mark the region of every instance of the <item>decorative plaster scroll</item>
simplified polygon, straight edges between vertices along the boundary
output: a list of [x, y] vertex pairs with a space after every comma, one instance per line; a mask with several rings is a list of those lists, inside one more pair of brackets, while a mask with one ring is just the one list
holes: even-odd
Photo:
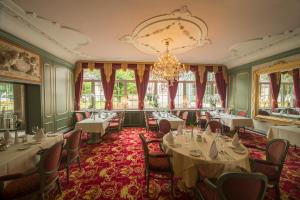
[[112, 63], [104, 63], [104, 72], [106, 79], [106, 80], [109, 84], [110, 80], [112, 73]]
[[137, 72], [139, 79], [140, 83], [142, 83], [145, 70], [145, 64], [138, 64], [137, 67]]
[[186, 52], [194, 48], [205, 45], [210, 43], [210, 40], [208, 38], [208, 31], [207, 26], [204, 21], [197, 17], [193, 16], [186, 6], [184, 6], [179, 9], [175, 10], [172, 13], [156, 16], [145, 21], [138, 25], [135, 29], [131, 35], [126, 35], [119, 39], [122, 41], [125, 41], [134, 45], [138, 49], [143, 52], [150, 54], [157, 54], [165, 52], [166, 48], [165, 44], [162, 41], [170, 37], [173, 41], [169, 47], [169, 51], [173, 53], [181, 53]]
[[198, 73], [200, 78], [200, 82], [202, 85], [204, 78], [205, 70], [206, 70], [204, 65], [198, 65]]

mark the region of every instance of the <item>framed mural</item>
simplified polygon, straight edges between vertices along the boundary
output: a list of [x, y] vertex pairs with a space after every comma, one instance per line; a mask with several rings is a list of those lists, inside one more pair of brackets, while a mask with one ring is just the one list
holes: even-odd
[[41, 84], [41, 63], [40, 56], [25, 49], [0, 38], [0, 78], [2, 77], [14, 80], [19, 80], [28, 82], [32, 83], [36, 83]]

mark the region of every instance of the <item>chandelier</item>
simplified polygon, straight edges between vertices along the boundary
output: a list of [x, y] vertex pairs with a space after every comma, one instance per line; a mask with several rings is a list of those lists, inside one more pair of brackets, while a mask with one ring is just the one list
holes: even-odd
[[165, 43], [166, 47], [166, 52], [158, 58], [158, 61], [153, 64], [152, 69], [153, 78], [156, 79], [161, 79], [173, 82], [174, 81], [178, 80], [179, 76], [185, 72], [185, 66], [179, 62], [179, 61], [174, 55], [170, 54], [169, 49], [169, 45], [172, 40], [173, 39], [166, 39], [162, 41]]

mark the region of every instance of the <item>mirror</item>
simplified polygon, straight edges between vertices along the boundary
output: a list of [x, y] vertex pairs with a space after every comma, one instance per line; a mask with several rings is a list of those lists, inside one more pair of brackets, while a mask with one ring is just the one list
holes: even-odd
[[252, 114], [255, 118], [264, 119], [274, 120], [284, 122], [300, 124], [300, 107], [299, 103], [300, 87], [300, 61], [294, 61], [296, 62], [284, 63], [266, 67], [262, 67], [253, 71], [253, 79], [252, 86], [253, 90], [252, 103]]

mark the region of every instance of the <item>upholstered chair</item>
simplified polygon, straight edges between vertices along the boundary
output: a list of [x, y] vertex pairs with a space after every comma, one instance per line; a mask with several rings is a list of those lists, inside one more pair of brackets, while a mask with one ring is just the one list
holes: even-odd
[[90, 118], [91, 114], [89, 111], [85, 111], [85, 118]]
[[280, 200], [280, 192], [279, 185], [281, 174], [281, 173], [285, 160], [289, 147], [289, 143], [287, 140], [281, 139], [276, 139], [269, 141], [266, 148], [266, 159], [264, 160], [260, 160], [256, 159], [250, 160], [251, 162], [251, 168], [253, 172], [259, 172], [265, 174], [268, 178], [268, 184], [274, 186], [276, 193], [276, 198]]
[[170, 155], [167, 154], [163, 152], [156, 152], [154, 153], [149, 151], [148, 145], [152, 143], [159, 143], [162, 141], [160, 140], [149, 140], [147, 141], [142, 133], [140, 133], [139, 136], [142, 142], [143, 149], [144, 151], [145, 169], [144, 173], [145, 173], [147, 195], [149, 196], [149, 189], [150, 177], [152, 178], [159, 179], [163, 179], [170, 180], [171, 182], [171, 195], [173, 198], [173, 184], [174, 174], [170, 160]]
[[75, 118], [76, 122], [82, 121], [84, 118], [82, 113], [75, 113]]
[[118, 112], [118, 116], [111, 120], [110, 121], [108, 126], [108, 130], [111, 131], [121, 131], [122, 127], [122, 124], [124, 120], [124, 112], [120, 112], [119, 114]]
[[171, 125], [169, 121], [165, 119], [161, 119], [159, 122], [159, 130], [157, 134], [157, 136], [158, 138], [162, 138], [163, 136], [171, 131]]
[[66, 140], [66, 143], [63, 149], [62, 153], [62, 157], [61, 161], [60, 170], [64, 170], [65, 169], [67, 173], [67, 182], [69, 182], [70, 167], [72, 163], [77, 162], [78, 166], [80, 169], [81, 171], [80, 156], [79, 150], [80, 148], [81, 134], [81, 130], [73, 130], [66, 134], [68, 134], [68, 136]]
[[29, 172], [22, 174], [23, 173], [13, 174], [9, 175], [0, 177], [0, 200], [27, 199], [33, 199], [35, 198], [40, 199], [44, 199], [45, 193], [49, 191], [56, 185], [61, 193], [61, 189], [58, 171], [60, 164], [63, 145], [63, 141], [60, 141], [52, 146], [48, 149], [42, 150], [37, 153], [40, 155], [40, 160], [36, 168]]
[[207, 124], [206, 128], [209, 127], [210, 127], [211, 132], [216, 133], [218, 129], [219, 131], [220, 129], [221, 134], [223, 134], [223, 128], [222, 124], [218, 121], [211, 120], [213, 121], [209, 121]]
[[237, 114], [238, 116], [247, 117], [247, 112], [245, 111], [239, 111]]
[[232, 173], [225, 173], [220, 176], [217, 180], [205, 179], [198, 182], [196, 188], [196, 193], [197, 199], [217, 200], [221, 199], [222, 200], [263, 200], [264, 198], [267, 186], [267, 177], [260, 173], [231, 172]]
[[182, 114], [182, 115], [181, 119], [184, 120], [184, 125], [186, 125], [188, 117], [188, 113], [189, 115], [188, 111], [184, 111]]
[[147, 132], [151, 130], [158, 130], [158, 126], [157, 121], [156, 119], [151, 117], [152, 116], [148, 116], [150, 115], [145, 111], [144, 113], [144, 117], [145, 121], [146, 129]]
[[177, 110], [176, 115], [176, 116], [180, 118], [181, 111], [179, 110]]

